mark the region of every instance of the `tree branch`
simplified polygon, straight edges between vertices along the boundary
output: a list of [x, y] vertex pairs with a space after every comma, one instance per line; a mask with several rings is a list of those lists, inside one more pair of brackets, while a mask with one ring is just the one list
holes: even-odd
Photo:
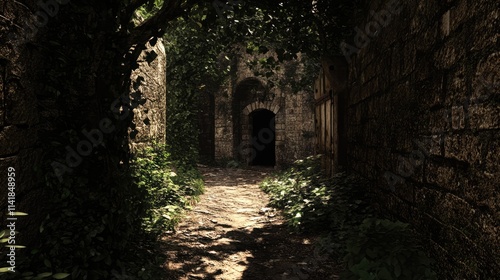
[[122, 18], [122, 24], [125, 24], [129, 22], [133, 16], [135, 11], [140, 7], [145, 4], [151, 0], [131, 0], [130, 4], [127, 7], [126, 5], [125, 11]]
[[144, 44], [153, 37], [161, 37], [165, 32], [166, 27], [169, 22], [179, 17], [188, 12], [188, 10], [196, 4], [201, 2], [203, 0], [190, 0], [184, 1], [184, 5], [182, 0], [172, 0], [168, 1], [165, 1], [161, 9], [153, 16], [132, 30], [130, 35], [128, 37], [128, 45], [132, 46], [136, 44]]

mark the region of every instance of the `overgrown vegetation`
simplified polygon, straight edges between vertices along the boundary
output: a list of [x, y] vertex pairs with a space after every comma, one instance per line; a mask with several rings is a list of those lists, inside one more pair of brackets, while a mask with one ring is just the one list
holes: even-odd
[[[219, 62], [220, 53], [226, 48], [225, 41], [221, 36], [223, 28], [219, 26], [209, 32], [207, 32], [198, 25], [195, 18], [188, 20], [182, 18], [172, 22], [164, 37], [167, 56], [167, 101], [167, 141], [170, 152], [173, 158], [184, 164], [195, 164], [198, 160], [199, 130], [198, 115], [201, 101], [217, 93], [224, 80], [229, 72], [229, 66]], [[198, 10], [192, 13], [203, 13]]]
[[133, 171], [133, 176], [138, 187], [144, 193], [141, 207], [144, 213], [142, 222], [142, 226], [145, 231], [158, 236], [166, 231], [172, 231], [179, 220], [183, 211], [190, 208], [192, 204], [203, 191], [203, 182], [200, 174], [195, 168], [184, 165], [175, 169], [176, 164], [170, 160], [170, 155], [164, 145], [155, 144], [141, 150], [133, 161], [132, 167]]
[[282, 210], [291, 228], [298, 231], [322, 231], [328, 235], [329, 242], [328, 247], [334, 251], [336, 257], [345, 262], [346, 270], [343, 275], [343, 279], [361, 279], [365, 280], [386, 279], [437, 279], [432, 265], [433, 261], [428, 257], [423, 248], [416, 232], [411, 229], [408, 224], [380, 217], [370, 206], [370, 197], [367, 188], [367, 182], [356, 176], [342, 173], [336, 175], [332, 178], [328, 178], [322, 173], [318, 157], [311, 157], [304, 160], [297, 161], [295, 165], [287, 170], [267, 179], [261, 184], [261, 188], [270, 195], [270, 205]]
[[[49, 205], [56, 210], [51, 213], [40, 227], [40, 247], [31, 251], [28, 258], [18, 259], [17, 272], [4, 274], [5, 279], [44, 279], [68, 276], [73, 279], [162, 279], [160, 266], [165, 260], [155, 247], [155, 240], [167, 231], [173, 230], [184, 210], [188, 209], [203, 191], [203, 182], [199, 173], [193, 166], [179, 164], [172, 160], [164, 145], [153, 144], [138, 151], [131, 164], [132, 175], [130, 179], [133, 183], [129, 185], [127, 203], [119, 208], [106, 198], [99, 197], [86, 188], [81, 177], [76, 177], [71, 188], [66, 188], [51, 200]], [[88, 203], [89, 199], [93, 203], [84, 205], [84, 200]]]
[[[230, 18], [228, 10], [214, 9], [211, 1], [172, 1], [150, 0], [128, 1], [72, 1], [70, 5], [55, 7], [46, 27], [40, 29], [40, 34], [22, 46], [22, 52], [43, 54], [43, 60], [34, 60], [33, 64], [40, 76], [33, 81], [34, 86], [42, 85], [37, 94], [40, 117], [40, 126], [45, 128], [38, 137], [40, 150], [44, 151], [36, 171], [38, 187], [51, 199], [37, 205], [47, 218], [39, 227], [38, 248], [28, 252], [28, 258], [18, 264], [20, 270], [41, 272], [39, 279], [60, 271], [70, 273], [73, 279], [154, 279], [151, 264], [141, 264], [138, 260], [152, 259], [142, 239], [143, 231], [158, 235], [164, 227], [171, 228], [178, 214], [189, 203], [181, 195], [195, 195], [199, 189], [197, 176], [190, 168], [196, 160], [196, 112], [192, 110], [197, 96], [202, 90], [210, 91], [211, 87], [205, 83], [207, 76], [196, 75], [214, 69], [214, 85], [218, 84], [219, 66], [213, 63], [220, 47], [227, 45], [228, 40], [240, 40], [254, 34], [253, 40], [261, 44], [263, 38], [274, 38], [276, 42], [282, 42], [283, 59], [300, 51], [314, 53], [318, 58], [322, 50], [332, 50], [320, 41], [318, 27], [330, 31], [332, 36], [338, 37], [335, 27], [347, 29], [339, 23], [349, 18], [353, 1], [332, 2], [327, 0], [315, 1], [317, 8], [313, 9], [312, 2], [297, 0], [287, 2], [279, 1], [240, 1]], [[175, 170], [168, 167], [169, 157], [155, 148], [144, 152], [144, 159], [136, 161], [136, 181], [131, 177], [128, 132], [134, 126], [132, 108], [143, 100], [139, 91], [130, 92], [130, 72], [137, 67], [136, 61], [145, 43], [163, 36], [167, 30], [176, 36], [175, 49], [169, 49], [170, 65], [176, 65], [176, 70], [168, 75], [190, 83], [176, 84], [172, 78], [169, 88], [177, 91], [169, 103], [171, 114], [168, 134], [171, 154], [181, 168]], [[100, 139], [79, 155], [75, 152], [87, 137], [85, 133], [101, 127], [102, 121], [110, 125]], [[134, 24], [135, 11], [150, 14], [141, 25]], [[254, 16], [257, 5], [267, 16], [264, 22]], [[251, 29], [236, 22], [244, 17]], [[223, 30], [214, 38], [207, 30]], [[191, 179], [197, 187], [185, 190]], [[226, 7], [231, 1], [214, 1]], [[23, 276], [29, 279], [36, 279], [37, 273]], [[334, 10], [344, 16], [330, 17]], [[20, 279], [21, 275], [13, 274], [11, 279]], [[193, 49], [199, 52], [187, 57]], [[181, 24], [179, 28], [174, 26], [178, 20]], [[209, 60], [200, 60], [200, 54]]]

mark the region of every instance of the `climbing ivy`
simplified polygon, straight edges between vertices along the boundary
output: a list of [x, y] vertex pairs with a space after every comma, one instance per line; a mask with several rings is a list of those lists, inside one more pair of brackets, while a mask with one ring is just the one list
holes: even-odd
[[171, 24], [164, 37], [167, 55], [167, 101], [167, 142], [173, 158], [191, 166], [198, 161], [198, 112], [202, 95], [211, 95], [216, 94], [230, 70], [227, 61], [219, 55], [228, 47], [222, 43], [228, 40], [223, 38], [224, 30], [223, 25], [210, 30], [203, 29], [198, 21], [206, 17], [197, 15], [200, 11], [195, 11], [191, 19], [179, 19]]

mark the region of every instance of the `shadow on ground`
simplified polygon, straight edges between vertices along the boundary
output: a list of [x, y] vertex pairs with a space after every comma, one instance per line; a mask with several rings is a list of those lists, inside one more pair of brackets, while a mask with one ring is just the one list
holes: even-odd
[[325, 254], [316, 252], [313, 244], [318, 237], [301, 235], [290, 232], [285, 224], [283, 219], [274, 209], [267, 207], [268, 197], [259, 190], [257, 183], [266, 175], [259, 171], [251, 170], [203, 169], [206, 180], [207, 189], [200, 202], [180, 225], [178, 231], [164, 239], [163, 250], [168, 258], [165, 267], [170, 275], [168, 279], [201, 279], [254, 280], [277, 279], [281, 280], [296, 279], [338, 279], [338, 266], [326, 258]]
[[338, 279], [338, 266], [329, 260], [326, 255], [316, 252], [314, 247], [311, 243], [312, 239], [307, 237], [289, 233], [283, 225], [269, 225], [262, 228], [256, 228], [250, 232], [239, 230], [232, 230], [217, 238], [224, 241], [213, 245], [211, 238], [200, 238], [198, 246], [185, 246], [173, 245], [168, 247], [170, 257], [174, 257], [183, 260], [181, 265], [170, 271], [171, 279], [234, 279], [251, 280], [255, 279], [268, 280], [308, 279], [313, 280]]

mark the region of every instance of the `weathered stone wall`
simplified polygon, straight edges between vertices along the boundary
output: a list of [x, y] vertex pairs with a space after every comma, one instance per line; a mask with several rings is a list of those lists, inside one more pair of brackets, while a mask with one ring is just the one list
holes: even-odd
[[[257, 58], [246, 53], [242, 50], [239, 55], [232, 58], [233, 76], [215, 97], [215, 160], [236, 159], [248, 164], [249, 155], [252, 148], [250, 131], [251, 127], [250, 122], [252, 112], [263, 109], [269, 110], [275, 114], [275, 132], [276, 166], [289, 164], [298, 159], [314, 154], [314, 113], [312, 103], [313, 93], [305, 91], [295, 92], [289, 88], [270, 87], [267, 80], [256, 76], [246, 62]], [[246, 92], [245, 87], [250, 87], [255, 86], [252, 93]], [[286, 74], [282, 72], [276, 73], [277, 77], [282, 77]], [[299, 62], [296, 71], [301, 71]]]
[[[56, 102], [55, 97], [47, 93], [47, 82], [51, 65], [46, 62], [51, 60], [45, 47], [46, 35], [58, 31], [38, 22], [34, 22], [33, 13], [42, 11], [36, 1], [25, 1], [21, 4], [10, 0], [0, 3], [0, 185], [0, 229], [5, 229], [8, 198], [7, 179], [8, 167], [15, 168], [16, 190], [15, 211], [28, 212], [28, 216], [18, 218], [16, 225], [17, 234], [16, 243], [32, 247], [38, 239], [39, 227], [49, 210], [43, 208], [48, 204], [44, 191], [45, 187], [41, 180], [47, 174], [40, 174], [42, 163], [47, 164], [42, 157], [49, 152], [40, 148], [42, 139], [41, 133], [50, 134], [57, 138], [59, 132], [54, 130], [58, 121], [75, 121], [70, 118], [61, 116], [62, 105]], [[136, 110], [136, 119], [138, 134], [137, 141], [145, 141], [146, 137], [163, 138], [165, 134], [165, 53], [160, 43], [154, 49], [159, 56], [150, 65], [142, 61], [138, 63], [147, 71], [142, 74], [145, 78], [141, 89], [148, 103]], [[87, 115], [82, 104], [82, 110], [75, 110], [74, 114]], [[148, 116], [151, 124], [147, 127], [143, 122]], [[90, 79], [86, 84], [91, 87], [96, 83]], [[5, 257], [4, 251], [0, 251], [0, 258]], [[50, 18], [49, 24], [57, 19]], [[30, 252], [21, 250], [17, 253]], [[90, 100], [92, 96], [85, 99]]]
[[231, 109], [232, 99], [232, 91], [230, 87], [221, 90], [215, 97], [215, 107], [214, 105], [215, 112], [214, 116], [215, 120], [215, 139], [214, 143], [215, 149], [215, 160], [221, 160], [226, 159], [233, 158], [233, 130]]
[[284, 140], [286, 144], [286, 148], [283, 154], [285, 159], [285, 163], [291, 163], [291, 161], [289, 160], [302, 159], [313, 154], [315, 150], [315, 139], [314, 130], [315, 124], [313, 107], [314, 109], [314, 101], [311, 93], [304, 93], [298, 94], [290, 94], [285, 97], [284, 117], [286, 123], [282, 124], [285, 131]]
[[[412, 223], [431, 240], [430, 245], [447, 279], [497, 279], [500, 272], [500, 82], [499, 2], [495, 0], [472, 1], [468, 0], [442, 1], [394, 1], [370, 1], [366, 7], [366, 18], [360, 18], [358, 27], [371, 33], [370, 39], [360, 33], [347, 44], [360, 49], [359, 54], [349, 56], [350, 64], [347, 120], [348, 166], [372, 180], [380, 208]], [[380, 18], [374, 20], [372, 11]], [[387, 6], [386, 2], [392, 2], [392, 7]]]
[[[7, 225], [8, 183], [8, 168], [12, 166], [15, 170], [15, 211], [27, 212], [30, 216], [20, 217], [16, 223], [16, 244], [29, 245], [34, 241], [40, 222], [46, 216], [42, 210], [44, 200], [43, 189], [36, 188], [35, 173], [34, 167], [39, 165], [41, 152], [37, 147], [38, 131], [41, 122], [36, 95], [40, 87], [39, 71], [42, 59], [41, 53], [35, 48], [29, 46], [23, 38], [20, 29], [13, 24], [22, 25], [30, 20], [31, 12], [26, 9], [20, 9], [18, 4], [13, 1], [8, 1], [0, 3], [0, 64], [0, 200], [0, 228], [4, 230]], [[35, 1], [26, 4], [35, 10]], [[1, 249], [0, 256], [5, 257], [6, 251]]]
[[[141, 54], [138, 60], [139, 68], [134, 71], [131, 76], [132, 83], [131, 92], [139, 91], [145, 103], [134, 109], [134, 113], [135, 133], [132, 129], [132, 133], [136, 134], [130, 143], [132, 150], [134, 150], [138, 147], [146, 145], [152, 141], [165, 143], [166, 123], [166, 54], [162, 39], [159, 39], [153, 47], [149, 42], [146, 49]], [[155, 57], [151, 62], [149, 58]]]

